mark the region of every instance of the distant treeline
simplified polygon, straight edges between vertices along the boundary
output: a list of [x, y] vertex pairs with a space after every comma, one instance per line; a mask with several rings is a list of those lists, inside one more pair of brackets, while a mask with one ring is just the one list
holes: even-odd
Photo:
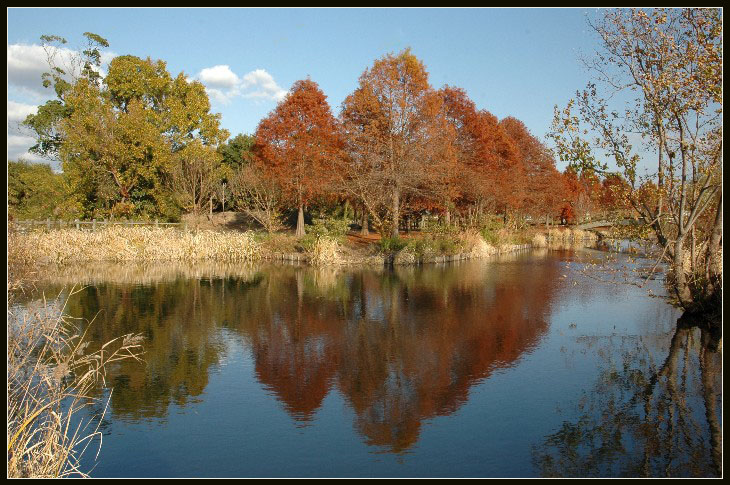
[[[220, 127], [220, 114], [211, 113], [205, 86], [181, 73], [173, 77], [163, 62], [126, 55], [113, 58], [104, 77], [100, 75], [101, 49], [109, 46], [103, 38], [87, 33], [88, 46], [77, 59], [74, 72], [65, 72], [51, 62], [43, 79], [46, 86], [55, 90], [57, 97], [43, 105], [22, 123], [38, 138], [33, 153], [59, 161], [63, 173], [54, 173], [49, 166], [9, 161], [9, 214], [16, 218], [82, 218], [127, 217], [176, 221], [184, 214], [226, 209], [243, 210], [270, 232], [282, 227], [288, 215], [297, 216], [297, 235], [304, 234], [305, 212], [356, 216], [362, 226], [372, 226], [384, 235], [396, 236], [402, 220], [437, 213], [447, 226], [456, 220], [476, 227], [495, 215], [514, 220], [569, 221], [603, 210], [622, 209], [623, 178], [616, 175], [599, 177], [595, 171], [558, 171], [551, 151], [513, 116], [500, 120], [475, 104], [461, 88], [446, 86], [438, 90], [429, 85], [427, 68], [409, 49], [377, 59], [360, 77], [358, 87], [343, 101], [338, 118], [334, 116], [325, 95], [311, 78], [295, 82], [284, 99], [259, 125], [254, 135], [239, 134], [229, 140], [229, 133]], [[50, 51], [66, 41], [58, 36], [43, 36], [44, 47]]]

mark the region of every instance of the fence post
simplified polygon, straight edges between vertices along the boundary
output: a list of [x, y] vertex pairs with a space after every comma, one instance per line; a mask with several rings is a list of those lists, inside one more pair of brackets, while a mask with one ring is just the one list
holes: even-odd
[[77, 230], [80, 229], [79, 219], [75, 219], [75, 225]]
[[156, 217], [155, 222], [155, 227], [158, 228], [159, 226], [159, 221]]
[[187, 232], [187, 222], [186, 220], [183, 224], [183, 231], [186, 232]]
[[96, 230], [96, 219], [94, 219], [96, 218], [92, 219], [92, 231], [95, 232]]
[[51, 229], [51, 225], [50, 218], [47, 218], [46, 223], [48, 231], [49, 230]]

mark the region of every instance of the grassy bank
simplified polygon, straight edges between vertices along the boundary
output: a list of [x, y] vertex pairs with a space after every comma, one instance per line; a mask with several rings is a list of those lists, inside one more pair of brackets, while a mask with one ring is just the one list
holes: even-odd
[[191, 232], [163, 228], [114, 226], [95, 231], [68, 229], [8, 234], [8, 261], [23, 265], [32, 265], [40, 263], [66, 264], [80, 262], [240, 262], [262, 260], [282, 260], [306, 262], [313, 265], [361, 264], [415, 264], [441, 261], [445, 258], [467, 259], [484, 257], [527, 247], [571, 247], [595, 241], [596, 236], [591, 232], [561, 228], [546, 232], [533, 229], [513, 232], [504, 229], [475, 231], [440, 230], [405, 234], [398, 238], [360, 237], [354, 233], [333, 235], [325, 234], [311, 234], [300, 239], [289, 233], [268, 234], [252, 232], [202, 230]]
[[225, 261], [246, 261], [258, 259], [260, 255], [260, 246], [254, 239], [251, 232], [220, 232], [209, 230], [190, 232], [163, 228], [114, 226], [95, 231], [68, 229], [8, 234], [8, 256], [10, 260], [25, 264], [36, 262], [65, 263], [85, 261], [196, 261], [208, 260]]

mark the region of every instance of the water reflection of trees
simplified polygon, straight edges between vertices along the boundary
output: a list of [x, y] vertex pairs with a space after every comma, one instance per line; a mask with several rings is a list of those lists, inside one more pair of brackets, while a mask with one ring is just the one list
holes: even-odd
[[222, 361], [226, 346], [221, 326], [230, 329], [252, 353], [257, 379], [270, 390], [299, 424], [310, 420], [332, 388], [338, 389], [356, 413], [355, 426], [368, 443], [396, 453], [407, 450], [417, 441], [422, 420], [455, 412], [467, 399], [470, 387], [498, 369], [511, 365], [544, 334], [560, 267], [549, 257], [530, 265], [466, 264], [390, 270], [345, 270], [277, 266], [236, 276], [229, 272], [222, 278], [186, 279], [166, 278], [144, 287], [124, 283], [87, 287], [68, 304], [69, 314], [87, 319], [97, 318], [89, 330], [96, 341], [105, 341], [118, 333], [139, 332], [146, 334], [146, 367], [124, 363], [110, 373], [115, 388], [110, 405], [115, 415], [128, 419], [165, 416], [171, 402], [181, 405], [204, 391], [211, 367]]
[[593, 390], [585, 393], [578, 405], [579, 419], [564, 423], [560, 429], [546, 437], [540, 445], [534, 447], [534, 460], [544, 476], [615, 476], [668, 477], [721, 475], [722, 436], [721, 431], [721, 336], [700, 322], [680, 320], [670, 342], [665, 360], [659, 365], [654, 364], [646, 347], [635, 340], [619, 349], [597, 351], [597, 355], [621, 357], [620, 361], [609, 361]]

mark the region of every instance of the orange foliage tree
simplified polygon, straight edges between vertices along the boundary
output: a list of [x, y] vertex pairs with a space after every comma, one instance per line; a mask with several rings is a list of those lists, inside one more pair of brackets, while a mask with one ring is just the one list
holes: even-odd
[[560, 175], [555, 166], [555, 161], [549, 149], [529, 132], [525, 124], [513, 117], [509, 117], [501, 120], [500, 125], [513, 141], [516, 147], [520, 169], [520, 189], [517, 193], [521, 198], [520, 208], [523, 213], [538, 218], [544, 217], [547, 225], [550, 217], [559, 209], [562, 193], [560, 185]]
[[288, 94], [269, 115], [260, 122], [255, 135], [256, 142], [255, 152], [265, 175], [276, 181], [280, 185], [284, 198], [293, 207], [298, 208], [296, 235], [301, 236], [305, 235], [304, 222], [304, 207], [314, 198], [324, 194], [327, 190], [327, 184], [335, 158], [340, 157], [341, 141], [337, 120], [333, 116], [324, 94], [315, 82], [307, 79], [295, 82]]
[[441, 98], [430, 86], [426, 70], [422, 62], [407, 49], [396, 55], [389, 54], [378, 60], [360, 76], [358, 88], [344, 100], [341, 114], [348, 152], [348, 156], [337, 172], [341, 175], [344, 189], [359, 201], [372, 218], [381, 234], [397, 237], [404, 201], [407, 197], [422, 193], [433, 185], [429, 183], [442, 170], [436, 169], [444, 159], [444, 153], [448, 148], [448, 128], [442, 115]]
[[473, 215], [472, 208], [476, 208], [477, 215], [481, 215], [484, 208], [504, 211], [517, 208], [520, 203], [519, 191], [522, 180], [522, 170], [519, 164], [517, 148], [508, 134], [498, 122], [497, 118], [486, 110], [478, 110], [463, 89], [447, 86], [439, 91], [443, 99], [446, 119], [455, 131], [452, 153], [454, 160], [452, 172], [453, 176], [444, 185], [444, 192], [449, 195], [457, 208], [463, 210], [468, 207], [470, 216]]

